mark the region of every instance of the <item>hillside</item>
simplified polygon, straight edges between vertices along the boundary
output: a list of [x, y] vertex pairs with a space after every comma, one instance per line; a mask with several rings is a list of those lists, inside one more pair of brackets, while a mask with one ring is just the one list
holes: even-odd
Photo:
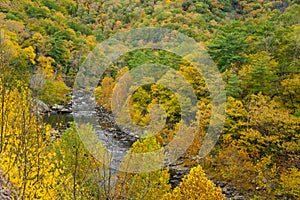
[[[220, 182], [234, 188], [247, 199], [300, 199], [300, 17], [300, 0], [269, 1], [265, 0], [148, 0], [31, 0], [0, 0], [0, 168], [15, 190], [10, 196], [22, 199], [194, 199], [224, 199], [221, 189], [211, 181]], [[159, 27], [175, 31], [167, 38], [156, 37], [155, 33], [146, 38], [150, 41], [168, 41], [177, 31], [201, 46], [217, 67], [225, 86], [226, 113], [221, 135], [209, 155], [202, 157], [198, 155], [213, 118], [214, 96], [205, 76], [189, 61], [195, 59], [189, 54], [184, 57], [167, 50], [151, 48], [133, 50], [117, 58], [97, 79], [98, 83], [95, 89], [97, 108], [109, 115], [119, 107], [113, 103], [120, 102], [132, 91], [132, 95], [128, 100], [128, 115], [121, 116], [126, 133], [129, 122], [148, 129], [142, 137], [133, 143], [129, 151], [137, 154], [154, 151], [168, 146], [180, 131], [190, 135], [192, 129], [189, 125], [197, 124], [194, 138], [187, 138], [182, 142], [192, 142], [177, 162], [185, 169], [192, 169], [175, 190], [170, 183], [170, 172], [168, 167], [153, 172], [133, 173], [121, 171], [113, 178], [108, 166], [89, 150], [80, 133], [81, 128], [86, 133], [94, 133], [93, 140], [98, 141], [92, 127], [88, 125], [79, 128], [74, 122], [65, 130], [55, 130], [37, 113], [36, 98], [51, 107], [75, 104], [72, 99], [74, 83], [80, 85], [76, 80], [79, 70], [87, 65], [90, 53], [97, 50], [98, 45], [116, 36], [138, 28], [142, 29], [149, 27]], [[171, 73], [163, 74], [165, 65], [183, 77], [183, 81]], [[189, 90], [182, 82], [186, 82], [192, 88], [196, 103], [192, 102], [190, 94], [184, 93]], [[161, 66], [161, 72], [155, 68], [139, 71], [144, 64]], [[125, 88], [130, 81], [147, 84]], [[187, 115], [181, 107], [191, 112], [186, 123], [182, 123]], [[104, 146], [95, 142], [97, 151], [102, 152]], [[129, 153], [121, 165], [125, 166], [131, 158]], [[135, 79], [128, 76], [129, 72], [137, 73]], [[82, 82], [86, 84], [93, 81], [92, 77]], [[133, 41], [133, 46], [146, 41]], [[192, 45], [185, 48], [192, 52]], [[190, 120], [193, 113], [198, 116]], [[177, 94], [173, 88], [179, 88]], [[183, 98], [178, 92], [184, 92]], [[109, 52], [109, 48], [102, 50]]]

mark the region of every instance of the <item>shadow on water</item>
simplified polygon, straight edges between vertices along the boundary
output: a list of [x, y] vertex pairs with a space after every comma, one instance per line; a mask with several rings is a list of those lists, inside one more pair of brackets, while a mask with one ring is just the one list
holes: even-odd
[[74, 121], [73, 115], [69, 113], [62, 113], [50, 112], [52, 113], [45, 114], [43, 118], [43, 121], [48, 124], [49, 124], [55, 129], [63, 129], [67, 128], [69, 123]]

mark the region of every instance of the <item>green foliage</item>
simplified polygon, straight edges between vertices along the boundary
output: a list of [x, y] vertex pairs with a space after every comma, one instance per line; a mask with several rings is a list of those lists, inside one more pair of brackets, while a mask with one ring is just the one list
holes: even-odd
[[147, 50], [139, 50], [133, 51], [124, 56], [124, 65], [129, 67], [129, 69], [131, 69], [139, 66], [143, 64], [156, 63], [172, 67], [172, 68], [177, 69], [182, 65], [187, 65], [187, 62], [178, 56], [172, 53], [162, 50], [151, 50], [145, 49]]
[[70, 56], [70, 50], [69, 50], [67, 41], [64, 38], [63, 40], [63, 36], [58, 36], [49, 41], [50, 42], [52, 47], [50, 50], [49, 55], [54, 58], [57, 62], [59, 64], [63, 66], [64, 66], [69, 62]]
[[44, 6], [40, 7], [36, 5], [32, 4], [28, 4], [27, 6], [26, 4], [25, 10], [26, 8], [26, 13], [27, 13], [29, 17], [42, 18], [46, 18], [50, 16], [50, 10], [46, 7]]
[[[100, 194], [100, 188], [99, 183], [102, 179], [102, 175], [100, 172], [99, 167], [102, 167], [98, 161], [93, 157], [91, 155], [85, 147], [80, 138], [78, 132], [77, 128], [75, 124], [71, 124], [71, 127], [64, 131], [61, 138], [59, 138], [55, 145], [55, 150], [60, 166], [56, 167], [63, 169], [63, 171], [60, 176], [63, 186], [57, 191], [62, 199], [94, 199], [99, 198]], [[84, 131], [90, 132], [88, 126]]]
[[228, 82], [226, 86], [226, 88], [227, 96], [231, 96], [235, 98], [239, 98], [242, 92], [242, 88], [241, 90], [240, 85], [241, 80], [239, 78], [236, 74], [230, 73], [228, 78]]
[[78, 31], [88, 36], [91, 35], [92, 35], [92, 29], [86, 25], [81, 23], [78, 23], [71, 21], [69, 22], [68, 23], [68, 27], [69, 25], [71, 29], [72, 28], [74, 31]]
[[267, 94], [272, 95], [276, 93], [274, 90], [278, 81], [275, 72], [277, 68], [278, 63], [271, 58], [267, 53], [262, 51], [263, 52], [261, 52], [257, 54], [252, 54], [248, 56], [248, 57], [250, 64], [245, 64], [239, 72], [240, 77], [244, 81], [240, 84], [243, 90], [244, 96], [245, 96], [250, 93], [251, 94], [256, 94], [260, 92], [264, 93], [262, 94]]
[[38, 95], [38, 98], [49, 105], [60, 104], [66, 103], [67, 100], [66, 95], [67, 94], [70, 92], [70, 89], [65, 85], [63, 81], [54, 81], [46, 80], [41, 89], [41, 90]]
[[67, 10], [66, 12], [66, 8], [60, 5], [59, 4], [57, 1], [53, 0], [42, 0], [43, 5], [47, 6], [50, 10], [55, 9], [53, 10], [59, 11], [65, 14], [66, 14]]
[[[168, 170], [137, 174], [120, 174], [115, 194], [109, 184], [104, 189], [98, 185], [100, 178], [94, 179], [93, 174], [99, 166], [93, 157], [87, 154], [77, 135], [75, 126], [65, 132], [60, 139], [50, 140], [49, 128], [37, 122], [26, 99], [31, 93], [26, 89], [31, 75], [31, 88], [38, 97], [50, 105], [57, 103], [61, 104], [66, 102], [66, 94], [70, 91], [64, 83], [71, 86], [79, 66], [97, 43], [118, 32], [143, 27], [162, 27], [177, 30], [193, 38], [208, 51], [220, 70], [226, 84], [227, 99], [227, 115], [222, 136], [212, 154], [203, 161], [203, 166], [213, 179], [226, 181], [236, 186], [250, 199], [255, 192], [254, 199], [299, 199], [299, 121], [300, 111], [299, 42], [300, 25], [299, 0], [279, 0], [275, 1], [259, 0], [192, 0], [110, 1], [38, 0], [34, 1], [22, 0], [18, 1], [0, 0], [0, 13], [1, 34], [0, 43], [0, 101], [1, 109], [0, 117], [1, 148], [8, 147], [0, 156], [1, 166], [15, 185], [20, 195], [29, 199], [39, 198], [44, 199], [77, 199], [132, 198], [161, 199], [164, 193], [168, 193], [168, 198], [175, 199], [201, 198], [208, 199], [223, 198], [205, 177], [202, 170], [198, 167], [183, 181], [182, 186], [170, 192]], [[173, 53], [162, 50], [145, 49], [130, 52], [120, 58], [107, 70], [95, 92], [98, 104], [110, 110], [111, 94], [116, 82], [127, 72], [143, 64], [157, 63], [169, 66], [180, 73], [193, 88], [198, 100], [198, 107], [193, 108], [199, 113], [199, 128], [197, 136], [185, 154], [184, 163], [192, 167], [200, 163], [189, 158], [197, 155], [210, 120], [212, 107], [208, 87], [201, 76], [192, 65]], [[182, 113], [177, 96], [161, 84], [148, 84], [136, 89], [130, 100], [130, 116], [123, 117], [141, 126], [151, 125], [151, 109], [158, 104], [165, 110], [166, 118], [166, 124], [154, 130], [155, 137], [140, 140], [133, 145], [131, 152], [142, 152], [158, 149], [170, 141], [179, 128]], [[205, 198], [196, 192], [208, 187], [210, 192]], [[53, 142], [60, 152], [57, 158], [51, 149]], [[185, 106], [191, 105], [187, 98], [182, 98]], [[120, 99], [125, 98], [126, 92], [118, 94]], [[64, 162], [67, 167], [56, 161], [55, 157]], [[172, 74], [166, 74], [167, 78], [172, 79]], [[141, 74], [139, 78], [151, 78]], [[74, 168], [79, 162], [78, 171]], [[56, 178], [63, 173], [60, 180]], [[21, 112], [26, 115], [22, 119]], [[180, 85], [180, 81], [173, 86]]]
[[218, 66], [218, 67], [223, 73], [227, 69], [234, 68], [232, 69], [236, 71], [240, 66], [246, 62], [245, 54], [249, 45], [246, 40], [247, 38], [247, 30], [245, 25], [238, 21], [232, 21], [227, 25], [223, 27], [218, 33], [214, 40], [209, 44], [209, 52], [212, 57]]

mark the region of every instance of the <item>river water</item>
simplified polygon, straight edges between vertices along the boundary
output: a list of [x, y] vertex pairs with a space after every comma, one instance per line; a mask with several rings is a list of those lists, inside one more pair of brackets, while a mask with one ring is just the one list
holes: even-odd
[[[112, 165], [116, 169], [112, 171], [116, 172], [118, 167], [124, 158], [124, 157], [132, 144], [137, 138], [130, 137], [118, 129], [108, 118], [108, 113], [104, 112], [100, 112], [90, 115], [86, 115], [80, 116], [89, 121], [94, 121], [93, 125], [93, 129], [96, 131], [97, 137], [106, 148], [111, 153], [113, 158]], [[50, 124], [54, 129], [62, 131], [66, 129], [69, 125], [69, 123], [74, 121], [74, 116], [78, 121], [78, 113], [72, 114], [74, 113], [62, 113], [52, 112], [44, 116], [44, 122]], [[93, 118], [93, 120], [89, 119]]]
[[43, 120], [44, 120], [45, 123], [50, 124], [53, 128], [58, 129], [65, 129], [66, 126], [67, 128], [68, 123], [73, 122], [74, 120], [73, 115], [69, 113], [60, 113], [52, 112], [50, 113], [45, 115]]
[[[127, 152], [133, 143], [137, 138], [133, 135], [129, 135], [123, 132], [115, 126], [114, 122], [110, 118], [110, 114], [105, 111], [98, 110], [96, 117], [99, 125], [94, 125], [93, 127], [96, 132], [99, 139], [105, 146], [109, 149], [113, 156], [113, 166], [119, 166]], [[50, 124], [54, 129], [62, 131], [66, 129], [69, 123], [74, 121], [73, 114], [69, 113], [59, 113], [53, 112], [50, 114], [44, 116], [44, 122]], [[170, 167], [170, 182], [173, 187], [179, 185], [181, 179], [189, 170], [181, 171], [175, 170]], [[110, 169], [112, 174], [115, 174], [119, 171], [115, 169]], [[92, 116], [84, 116], [88, 118]]]
[[[130, 147], [134, 141], [134, 139], [127, 136], [119, 130], [117, 130], [112, 121], [109, 120], [109, 113], [101, 111], [97, 115], [93, 116], [96, 117], [99, 125], [94, 125], [93, 128], [95, 129], [99, 139], [105, 146], [109, 146], [108, 150], [109, 149], [113, 150], [114, 160], [114, 165], [119, 165], [123, 159]], [[73, 114], [69, 113], [57, 113], [53, 112], [48, 115], [44, 116], [44, 122], [48, 123], [54, 128], [62, 131], [66, 129], [69, 123], [74, 121]], [[189, 169], [181, 170], [175, 167], [170, 166], [170, 182], [173, 188], [179, 185], [183, 176], [189, 172]], [[221, 186], [223, 193], [228, 197], [225, 199], [232, 199], [232, 197], [240, 197], [236, 199], [244, 200], [245, 198], [238, 193], [235, 188], [224, 186], [224, 184], [219, 184], [215, 184]], [[110, 169], [111, 176], [112, 175], [118, 174], [118, 170]]]

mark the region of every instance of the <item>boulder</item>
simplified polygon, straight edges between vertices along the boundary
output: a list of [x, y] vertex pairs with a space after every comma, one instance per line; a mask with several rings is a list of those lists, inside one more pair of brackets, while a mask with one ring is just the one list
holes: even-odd
[[52, 110], [59, 113], [71, 113], [72, 111], [72, 107], [68, 105], [61, 105], [55, 104], [51, 107], [51, 111]]
[[34, 110], [36, 110], [38, 114], [46, 113], [51, 111], [51, 110], [47, 104], [40, 100], [36, 98], [36, 99], [33, 100], [34, 104]]

